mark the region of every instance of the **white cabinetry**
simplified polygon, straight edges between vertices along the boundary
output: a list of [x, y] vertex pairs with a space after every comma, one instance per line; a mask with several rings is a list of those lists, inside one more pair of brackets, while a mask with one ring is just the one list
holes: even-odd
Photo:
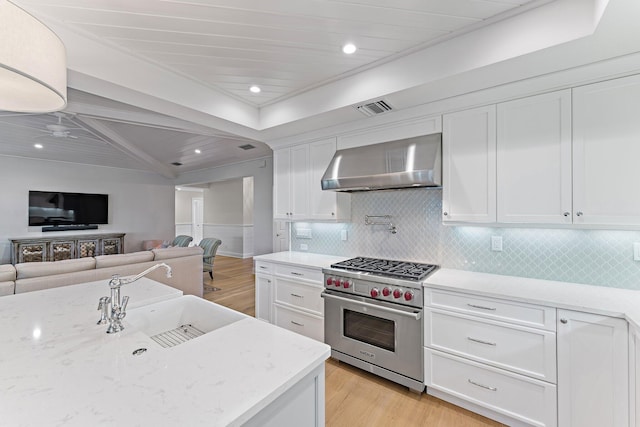
[[292, 221], [315, 220], [330, 220], [337, 221], [350, 219], [350, 195], [331, 191], [322, 191], [320, 181], [325, 171], [336, 150], [336, 137], [323, 140], [299, 145], [274, 151], [274, 219]]
[[302, 219], [308, 217], [308, 178], [309, 150], [308, 145], [301, 145], [274, 151], [274, 219], [283, 219], [287, 220]]
[[561, 91], [534, 96], [503, 103], [497, 104], [497, 223], [508, 223], [572, 224], [571, 115], [571, 90]]
[[310, 212], [309, 219], [314, 220], [349, 220], [351, 216], [351, 197], [349, 193], [330, 191], [323, 191], [321, 187], [321, 180], [332, 158], [336, 151], [336, 138], [313, 142], [309, 146], [310, 172], [310, 178], [308, 195], [310, 206], [309, 210]]
[[256, 261], [255, 266], [255, 318], [271, 323], [273, 319], [273, 277], [272, 272], [273, 268], [272, 264]]
[[573, 89], [573, 114], [574, 208], [577, 217], [574, 222], [580, 224], [640, 224], [640, 193], [637, 188], [638, 159], [640, 159], [640, 145], [637, 140], [640, 133], [640, 121], [637, 116], [640, 109], [640, 75], [636, 75], [580, 87]]
[[496, 109], [494, 105], [443, 115], [443, 222], [457, 222], [491, 223], [496, 221]]
[[633, 326], [629, 336], [629, 378], [630, 382], [629, 386], [630, 396], [630, 426], [635, 427], [640, 427], [640, 330]]
[[629, 426], [628, 329], [627, 320], [568, 310], [558, 310], [558, 415], [559, 425], [563, 427], [578, 427]]
[[557, 426], [556, 388], [556, 354], [555, 309], [547, 307], [434, 289], [425, 289], [425, 323], [424, 332], [425, 358], [425, 382], [428, 393], [510, 425]]
[[282, 327], [320, 341], [324, 341], [324, 303], [320, 295], [323, 290], [323, 275], [320, 267], [304, 267], [293, 264], [270, 263], [261, 261], [256, 263], [256, 317]]

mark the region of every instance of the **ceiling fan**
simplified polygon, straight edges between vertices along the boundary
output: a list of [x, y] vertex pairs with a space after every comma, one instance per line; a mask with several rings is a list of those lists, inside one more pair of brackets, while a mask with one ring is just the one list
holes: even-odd
[[68, 127], [62, 123], [62, 119], [67, 117], [64, 113], [55, 112], [51, 114], [58, 118], [57, 123], [51, 124], [46, 124], [46, 130], [42, 129], [41, 131], [46, 132], [48, 135], [39, 135], [34, 138], [39, 138], [48, 136], [52, 136], [56, 138], [67, 138], [78, 139], [78, 136], [72, 135], [71, 132], [73, 130], [85, 130], [80, 127]]

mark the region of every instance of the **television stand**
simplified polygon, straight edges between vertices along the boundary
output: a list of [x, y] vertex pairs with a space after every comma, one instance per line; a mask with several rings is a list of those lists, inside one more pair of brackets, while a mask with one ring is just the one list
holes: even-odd
[[42, 227], [42, 232], [60, 231], [64, 231], [87, 230], [93, 230], [98, 229], [98, 225], [66, 225], [62, 226], [52, 226]]
[[12, 250], [12, 264], [30, 262], [60, 261], [60, 260], [107, 255], [119, 254], [124, 252], [124, 233], [108, 233], [72, 235], [54, 233], [47, 236], [32, 238], [11, 238]]

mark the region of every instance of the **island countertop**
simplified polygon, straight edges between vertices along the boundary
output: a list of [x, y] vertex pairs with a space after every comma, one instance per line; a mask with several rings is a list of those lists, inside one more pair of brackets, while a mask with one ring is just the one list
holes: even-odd
[[[241, 320], [171, 348], [162, 348], [124, 318], [125, 329], [117, 334], [106, 335], [106, 325], [97, 325], [99, 296], [108, 295], [107, 283], [98, 282], [15, 295], [0, 298], [0, 330], [3, 342], [0, 352], [0, 411], [3, 425], [20, 426], [78, 426], [101, 425], [142, 426], [217, 426], [240, 425], [250, 419], [300, 380], [323, 364], [331, 352], [327, 345], [243, 315]], [[182, 292], [144, 278], [123, 288], [122, 293], [131, 297], [129, 310], [181, 296]], [[137, 356], [132, 353], [139, 348], [147, 348], [145, 352]]]

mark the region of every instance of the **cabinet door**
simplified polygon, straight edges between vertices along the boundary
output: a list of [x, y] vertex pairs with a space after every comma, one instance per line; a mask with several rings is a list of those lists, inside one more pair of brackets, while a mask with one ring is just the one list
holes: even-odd
[[498, 104], [497, 109], [497, 222], [502, 223], [541, 223], [572, 224], [571, 139], [571, 90], [565, 90]]
[[637, 182], [636, 178], [640, 156], [640, 144], [637, 139], [640, 134], [640, 121], [637, 116], [640, 109], [640, 75], [637, 75], [580, 87], [573, 89], [573, 116], [574, 208], [574, 224], [640, 224], [640, 194], [637, 190]]
[[305, 144], [290, 148], [291, 158], [291, 174], [290, 178], [291, 186], [291, 219], [307, 219], [309, 210], [309, 146]]
[[578, 427], [627, 426], [629, 421], [628, 381], [628, 326], [626, 320], [622, 319], [566, 310], [558, 310], [557, 350], [558, 354], [558, 415], [559, 425], [565, 427]]
[[289, 148], [274, 151], [273, 156], [274, 179], [273, 186], [274, 214], [274, 219], [290, 219], [291, 207], [291, 167], [290, 150]]
[[311, 143], [309, 147], [310, 173], [309, 191], [310, 217], [313, 220], [334, 220], [339, 219], [340, 214], [343, 209], [339, 209], [338, 203], [339, 199], [348, 198], [349, 195], [332, 191], [323, 191], [321, 187], [321, 180], [332, 158], [336, 151], [336, 138], [331, 138], [326, 140]]
[[272, 312], [273, 308], [273, 299], [272, 280], [271, 276], [255, 274], [255, 318], [271, 323], [273, 320]]
[[455, 221], [482, 223], [491, 223], [496, 221], [496, 119], [495, 106], [488, 106], [445, 115], [443, 119], [443, 222]]

